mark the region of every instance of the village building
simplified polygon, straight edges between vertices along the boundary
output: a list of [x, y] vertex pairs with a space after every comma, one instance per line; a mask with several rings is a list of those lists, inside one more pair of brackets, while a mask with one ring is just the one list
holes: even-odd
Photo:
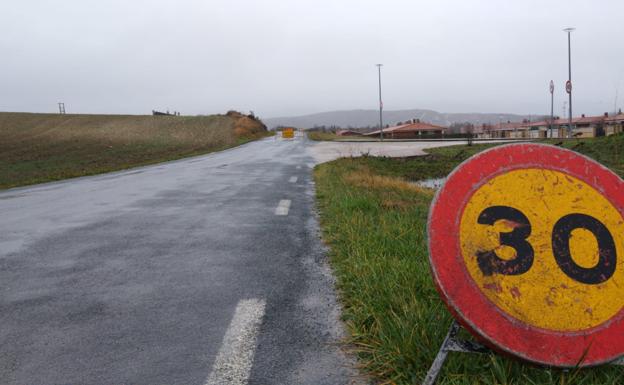
[[[422, 122], [419, 119], [415, 119], [410, 122], [382, 129], [384, 138], [395, 139], [416, 139], [421, 138], [424, 136], [440, 136], [444, 135], [447, 129], [446, 127], [438, 126]], [[381, 133], [380, 129], [364, 134], [365, 136], [376, 137], [380, 137]]]
[[[604, 120], [609, 115], [605, 113], [605, 115], [595, 116], [586, 116], [583, 114], [579, 117], [572, 118], [572, 137], [579, 138], [589, 138], [599, 136], [604, 136]], [[567, 136], [569, 120], [564, 118], [562, 119], [558, 119], [554, 122], [560, 127], [560, 131], [563, 132], [563, 138]]]
[[609, 116], [605, 118], [604, 125], [604, 131], [607, 136], [620, 133], [624, 131], [624, 115], [620, 109], [617, 114], [613, 116]]
[[360, 136], [363, 134], [361, 133], [353, 130], [349, 130], [347, 129], [345, 130], [337, 130], [336, 133], [337, 136]]
[[481, 132], [476, 135], [480, 138], [495, 139], [526, 138], [528, 135], [527, 128], [524, 126], [525, 122], [502, 122], [492, 125], [483, 125]]
[[[565, 118], [555, 118], [550, 125], [550, 119], [533, 122], [526, 120], [522, 122], [512, 122], [500, 123], [492, 125], [484, 125], [477, 135], [479, 138], [496, 139], [528, 139], [551, 138], [566, 138], [568, 133], [569, 125], [569, 120]], [[600, 136], [611, 135], [624, 131], [624, 115], [619, 111], [617, 115], [611, 116], [607, 113], [599, 116], [586, 116], [583, 114], [579, 117], [572, 118], [572, 137], [579, 138], [587, 138]]]
[[526, 133], [526, 137], [533, 139], [547, 138], [550, 137], [559, 137], [559, 132], [554, 126], [551, 132], [550, 127], [551, 129], [549, 122], [545, 120], [534, 122], [528, 122], [523, 125], [524, 132]]

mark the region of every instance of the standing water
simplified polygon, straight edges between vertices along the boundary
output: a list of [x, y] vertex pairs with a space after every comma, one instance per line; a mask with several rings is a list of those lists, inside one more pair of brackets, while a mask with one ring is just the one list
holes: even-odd
[[444, 178], [437, 178], [427, 179], [419, 181], [414, 182], [417, 186], [433, 189], [440, 189], [446, 180], [445, 176]]

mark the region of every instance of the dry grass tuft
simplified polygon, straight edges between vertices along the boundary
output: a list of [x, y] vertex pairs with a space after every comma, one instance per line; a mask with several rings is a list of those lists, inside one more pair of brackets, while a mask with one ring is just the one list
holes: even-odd
[[332, 141], [342, 138], [331, 132], [313, 131], [307, 131], [307, 135], [308, 139], [318, 141]]
[[362, 170], [354, 171], [344, 177], [345, 181], [355, 186], [373, 189], [395, 189], [403, 191], [408, 191], [420, 193], [432, 196], [434, 195], [434, 190], [424, 188], [399, 178], [387, 176], [376, 175], [366, 168]]
[[401, 200], [391, 199], [383, 199], [381, 205], [383, 207], [387, 209], [389, 209], [403, 211], [410, 209], [414, 204], [412, 201]]

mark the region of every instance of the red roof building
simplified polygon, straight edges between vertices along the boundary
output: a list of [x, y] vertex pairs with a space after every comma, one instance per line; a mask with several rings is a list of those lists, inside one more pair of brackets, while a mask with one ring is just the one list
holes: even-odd
[[[604, 115], [596, 116], [586, 116], [583, 114], [579, 117], [573, 117], [571, 122], [572, 124], [572, 137], [594, 137], [604, 135], [602, 131], [605, 120], [609, 115], [605, 113]], [[567, 132], [569, 121], [567, 118], [556, 119], [555, 124]]]
[[337, 136], [360, 136], [363, 134], [361, 133], [356, 131], [350, 130], [337, 130], [336, 133]]
[[[448, 128], [444, 127], [422, 122], [417, 119], [412, 122], [391, 127], [385, 128], [383, 130], [384, 138], [399, 139], [411, 139], [420, 138], [424, 135], [443, 135]], [[379, 130], [363, 134], [367, 136], [379, 137], [381, 134], [381, 130]]]
[[605, 123], [604, 127], [605, 135], [611, 135], [623, 132], [624, 130], [624, 115], [620, 109], [616, 115], [605, 117]]
[[[535, 122], [526, 121], [501, 123], [489, 126], [479, 136], [489, 138], [528, 138], [567, 137], [567, 133], [569, 122], [567, 118], [558, 118], [553, 120], [552, 131], [550, 125], [550, 120], [548, 119]], [[624, 121], [624, 114], [619, 114], [611, 118], [606, 112], [604, 115], [596, 116], [585, 116], [584, 114], [579, 117], [572, 118], [572, 137], [593, 137], [622, 132]]]

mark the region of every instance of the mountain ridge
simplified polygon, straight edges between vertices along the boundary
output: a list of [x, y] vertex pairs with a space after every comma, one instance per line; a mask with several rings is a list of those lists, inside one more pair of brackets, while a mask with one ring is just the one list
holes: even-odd
[[[300, 128], [311, 128], [321, 126], [337, 126], [343, 128], [352, 128], [379, 127], [379, 111], [370, 109], [355, 109], [353, 110], [343, 110], [329, 111], [297, 116], [289, 116], [266, 118], [262, 120], [269, 128], [275, 128], [281, 126], [292, 126]], [[495, 124], [500, 122], [517, 121], [528, 119], [534, 120], [543, 117], [543, 115], [527, 115], [507, 113], [443, 113], [427, 109], [385, 110], [383, 114], [384, 125], [393, 125], [399, 122], [412, 119], [416, 119], [436, 125], [449, 126], [454, 123], [462, 123], [467, 122], [477, 125], [488, 123]]]

